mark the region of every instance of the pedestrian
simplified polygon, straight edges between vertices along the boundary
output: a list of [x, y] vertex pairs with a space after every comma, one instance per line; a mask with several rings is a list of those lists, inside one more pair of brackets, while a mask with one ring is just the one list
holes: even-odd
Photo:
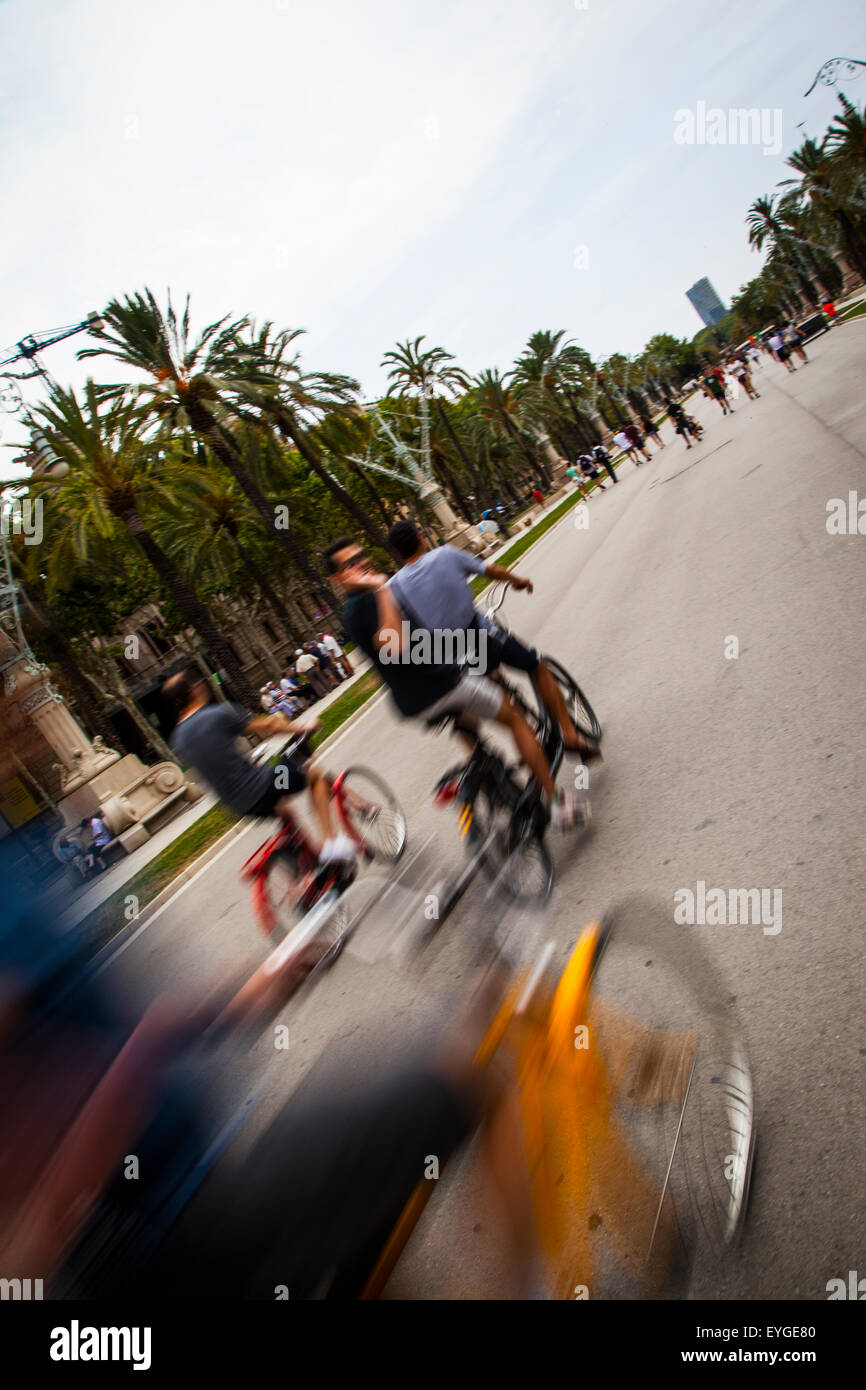
[[649, 461], [652, 456], [646, 450], [643, 436], [637, 426], [632, 422], [625, 426], [623, 432], [630, 440], [634, 448], [642, 454], [645, 461]]
[[608, 452], [600, 443], [592, 448], [592, 458], [605, 469], [615, 485], [619, 481], [613, 468]]
[[729, 359], [728, 366], [729, 370], [751, 399], [757, 399], [761, 394], [754, 389], [748, 366], [742, 357], [733, 357]]
[[785, 342], [782, 334], [778, 327], [774, 329], [768, 340], [768, 345], [777, 361], [783, 364], [789, 373], [795, 372], [796, 368], [790, 360], [790, 347]]
[[645, 436], [651, 438], [656, 443], [659, 448], [663, 448], [664, 446], [654, 422], [648, 415], [642, 413], [639, 417], [641, 427]]
[[73, 865], [83, 881], [88, 877], [88, 869], [84, 853], [79, 844], [67, 835], [62, 835], [59, 839], [57, 845], [57, 853], [62, 862]]
[[829, 298], [822, 306], [822, 310], [828, 326], [832, 326], [836, 321], [836, 315], [837, 313], [834, 302]]
[[90, 818], [86, 817], [82, 819], [80, 827], [85, 833], [90, 832], [90, 841], [85, 843], [83, 851], [87, 869], [92, 872], [99, 873], [106, 871], [106, 865], [100, 851], [108, 844], [112, 837], [101, 817], [101, 808], [98, 808], [97, 814]]
[[669, 400], [664, 402], [667, 411], [675, 432], [683, 438], [689, 450], [692, 446], [689, 439], [690, 432], [685, 413], [679, 404]]
[[308, 706], [315, 701], [315, 694], [309, 686], [303, 683], [292, 672], [288, 667], [282, 677], [280, 683], [281, 693], [289, 698], [296, 699]]
[[544, 495], [537, 487], [532, 490], [532, 497], [539, 506], [543, 506], [544, 502]]
[[639, 466], [640, 461], [637, 457], [633, 444], [623, 430], [614, 433], [613, 441], [626, 457], [636, 465], [634, 466]]
[[723, 414], [734, 413], [727, 396], [724, 374], [719, 368], [712, 370], [708, 369], [705, 373], [703, 379], [706, 394], [717, 401], [722, 410]]
[[328, 693], [330, 688], [320, 672], [318, 658], [308, 648], [298, 653], [295, 668], [299, 676], [306, 680], [319, 699]]
[[803, 339], [803, 335], [792, 320], [783, 328], [783, 340], [789, 351], [795, 353], [805, 364], [809, 360], [802, 346]]

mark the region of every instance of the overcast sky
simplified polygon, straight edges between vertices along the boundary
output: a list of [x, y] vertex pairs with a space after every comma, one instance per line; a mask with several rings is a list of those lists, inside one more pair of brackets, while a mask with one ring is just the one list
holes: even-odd
[[[598, 358], [616, 350], [635, 354], [656, 331], [691, 337], [701, 324], [683, 292], [705, 273], [725, 300], [761, 268], [747, 244], [743, 220], [749, 203], [790, 173], [783, 161], [804, 135], [821, 136], [837, 105], [833, 88], [803, 96], [824, 59], [840, 56], [866, 59], [866, 8], [860, 0], [738, 0], [723, 5], [667, 0], [313, 0], [0, 0], [0, 170], [4, 246], [0, 344], [77, 320], [117, 295], [143, 287], [190, 296], [197, 325], [229, 312], [304, 328], [308, 366], [354, 374], [369, 398], [382, 390], [381, 354], [397, 341], [420, 334], [452, 351], [467, 370], [507, 369], [533, 330], [562, 328]], [[676, 143], [676, 112], [706, 107], [754, 107], [781, 112], [781, 147]], [[60, 381], [81, 381], [85, 370], [68, 344], [49, 349], [45, 360]], [[14, 416], [0, 415], [3, 446], [22, 437]], [[845, 88], [860, 105], [866, 100], [865, 76]], [[11, 454], [2, 448], [0, 468], [8, 477]]]

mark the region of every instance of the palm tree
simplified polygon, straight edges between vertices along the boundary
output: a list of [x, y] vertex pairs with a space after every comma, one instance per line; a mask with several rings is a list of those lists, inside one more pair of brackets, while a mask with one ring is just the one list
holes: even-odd
[[531, 448], [520, 423], [519, 403], [515, 393], [496, 368], [483, 371], [474, 379], [475, 397], [482, 414], [490, 423], [497, 422], [505, 432], [515, 448], [520, 450], [532, 475], [542, 474], [535, 451]]
[[[483, 473], [468, 456], [446, 408], [445, 397], [454, 397], [468, 389], [471, 380], [456, 363], [454, 356], [439, 346], [422, 349], [424, 335], [419, 335], [415, 340], [397, 344], [396, 348], [385, 353], [380, 366], [389, 368], [387, 396], [396, 395], [402, 398], [415, 397], [431, 402], [437, 418], [452, 444], [483, 507], [492, 507], [494, 503]], [[464, 501], [462, 494], [454, 493], [459, 506]], [[464, 505], [460, 507], [469, 520], [468, 510]]]
[[53, 518], [48, 575], [49, 590], [61, 583], [82, 564], [86, 564], [99, 544], [117, 536], [119, 526], [152, 567], [189, 626], [194, 628], [216, 663], [226, 671], [239, 699], [253, 703], [256, 695], [231, 648], [170, 557], [159, 544], [145, 516], [154, 505], [173, 510], [188, 497], [189, 479], [173, 477], [170, 468], [156, 462], [156, 444], [143, 437], [140, 414], [131, 400], [118, 396], [102, 410], [97, 385], [90, 378], [85, 385], [83, 406], [74, 392], [51, 386], [48, 401], [32, 412], [38, 428], [57, 459], [68, 466], [67, 476], [32, 480], [31, 488], [46, 495]]
[[[845, 137], [837, 138], [835, 148], [829, 134], [820, 144], [809, 138], [785, 162], [799, 174], [799, 179], [784, 180], [780, 186], [795, 185], [816, 215], [816, 220], [832, 223], [839, 250], [862, 276], [866, 279], [866, 237], [862, 215], [857, 218], [851, 200], [852, 182], [845, 156]], [[855, 112], [848, 119], [851, 126], [855, 126], [857, 117]]]
[[328, 468], [311, 431], [313, 423], [329, 412], [354, 411], [357, 407], [359, 383], [352, 378], [334, 373], [313, 373], [302, 370], [299, 353], [291, 347], [304, 330], [276, 330], [271, 322], [266, 322], [258, 330], [251, 324], [248, 338], [244, 339], [244, 351], [259, 365], [266, 382], [255, 398], [260, 420], [276, 428], [283, 439], [291, 443], [311, 470], [337, 502], [360, 526], [374, 546], [391, 554], [385, 532]]
[[251, 518], [242, 494], [230, 476], [209, 470], [200, 473], [196, 509], [187, 508], [160, 528], [170, 554], [178, 556], [186, 573], [191, 576], [209, 569], [217, 581], [227, 587], [231, 585], [232, 561], [239, 561], [273, 613], [288, 639], [297, 647], [298, 641], [289, 612], [242, 536], [250, 528]]
[[145, 376], [145, 381], [100, 388], [103, 395], [127, 394], [138, 403], [142, 417], [168, 427], [172, 431], [191, 429], [209, 448], [233, 477], [326, 611], [335, 609], [335, 600], [329, 587], [288, 529], [275, 528], [274, 508], [247, 469], [230, 425], [259, 401], [263, 392], [274, 388], [273, 378], [265, 364], [241, 344], [240, 335], [249, 322], [245, 319], [230, 321], [229, 315], [211, 324], [192, 341], [188, 296], [182, 317], [177, 319], [169, 294], [165, 316], [148, 288], [139, 293], [112, 301], [102, 315], [105, 326], [95, 334], [104, 345], [79, 350], [79, 358], [108, 355]]
[[747, 212], [748, 238], [750, 244], [760, 251], [767, 242], [791, 268], [804, 297], [817, 309], [818, 305], [817, 291], [807, 274], [796, 238], [779, 213], [775, 196], [757, 198]]

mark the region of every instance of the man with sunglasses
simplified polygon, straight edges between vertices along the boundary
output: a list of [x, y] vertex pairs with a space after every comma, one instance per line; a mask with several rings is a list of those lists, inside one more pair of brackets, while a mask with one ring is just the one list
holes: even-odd
[[490, 719], [508, 728], [522, 762], [541, 787], [550, 808], [552, 824], [562, 830], [574, 825], [578, 816], [575, 794], [570, 790], [558, 792], [546, 756], [521, 712], [498, 684], [483, 676], [465, 674], [456, 664], [395, 660], [393, 654], [402, 655], [405, 621], [417, 631], [423, 631], [398, 604], [385, 576], [374, 571], [365, 552], [349, 537], [342, 537], [328, 547], [323, 556], [335, 587], [346, 597], [342, 617], [346, 630], [379, 671], [400, 714], [408, 718], [423, 717], [427, 722], [446, 714], [460, 714], [463, 723]]
[[291, 798], [307, 788], [321, 838], [320, 863], [349, 862], [355, 857], [355, 847], [346, 835], [334, 833], [330, 802], [330, 783], [324, 773], [310, 763], [304, 770], [288, 758], [272, 766], [256, 763], [237, 748], [237, 740], [241, 734], [255, 733], [265, 737], [276, 734], [311, 734], [317, 728], [317, 721], [295, 722], [279, 711], [255, 716], [239, 705], [213, 703], [208, 681], [203, 680], [195, 667], [169, 677], [161, 691], [178, 716], [169, 743], [182, 760], [195, 769], [225, 805], [238, 816], [289, 818]]

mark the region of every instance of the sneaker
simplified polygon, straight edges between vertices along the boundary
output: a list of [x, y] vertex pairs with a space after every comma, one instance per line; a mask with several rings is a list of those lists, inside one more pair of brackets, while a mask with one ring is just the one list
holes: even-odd
[[578, 822], [578, 809], [576, 797], [574, 791], [560, 790], [551, 807], [551, 823], [556, 830], [565, 831], [574, 827]]
[[318, 857], [320, 864], [339, 863], [350, 863], [357, 857], [357, 846], [344, 834], [340, 834], [324, 842]]

